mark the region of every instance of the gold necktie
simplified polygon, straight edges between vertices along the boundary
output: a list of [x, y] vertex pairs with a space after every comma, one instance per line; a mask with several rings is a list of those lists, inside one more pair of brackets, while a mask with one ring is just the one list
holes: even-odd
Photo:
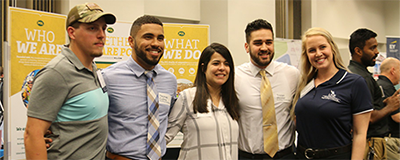
[[261, 100], [263, 116], [263, 130], [264, 146], [264, 150], [270, 157], [274, 157], [274, 156], [279, 149], [278, 140], [278, 136], [276, 119], [275, 110], [274, 100], [271, 86], [264, 69], [263, 69], [259, 72], [262, 77], [262, 81], [260, 89]]

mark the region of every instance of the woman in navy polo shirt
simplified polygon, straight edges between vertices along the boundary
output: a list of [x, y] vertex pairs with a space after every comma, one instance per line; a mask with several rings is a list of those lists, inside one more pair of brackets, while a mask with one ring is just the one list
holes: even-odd
[[331, 34], [327, 31], [321, 28], [311, 28], [303, 35], [302, 39], [301, 70], [302, 74], [298, 89], [296, 93], [294, 101], [297, 132], [298, 132], [297, 156], [301, 159], [362, 159], [366, 143], [366, 136], [370, 115], [372, 109], [371, 96], [365, 81], [361, 76], [354, 74], [348, 72], [342, 61], [337, 45], [333, 42]]

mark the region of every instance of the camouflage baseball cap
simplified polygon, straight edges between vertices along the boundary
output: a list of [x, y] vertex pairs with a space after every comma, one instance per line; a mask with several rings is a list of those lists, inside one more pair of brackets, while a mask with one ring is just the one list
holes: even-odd
[[104, 17], [107, 24], [114, 24], [116, 20], [116, 18], [112, 13], [108, 12], [103, 12], [103, 10], [100, 6], [95, 3], [87, 3], [83, 4], [77, 5], [71, 9], [68, 15], [66, 23], [66, 27], [70, 26], [73, 23], [77, 21], [79, 22], [86, 23], [90, 23], [95, 21], [101, 17]]

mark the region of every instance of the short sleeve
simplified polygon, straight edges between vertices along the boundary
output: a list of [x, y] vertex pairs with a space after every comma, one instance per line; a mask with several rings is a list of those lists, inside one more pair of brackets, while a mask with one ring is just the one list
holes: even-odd
[[366, 112], [371, 111], [373, 107], [372, 102], [372, 97], [367, 85], [365, 79], [360, 76], [356, 76], [358, 77], [354, 80], [351, 91], [352, 92], [351, 97], [352, 95], [352, 113], [353, 115], [360, 114]]
[[33, 83], [30, 100], [28, 104], [28, 116], [48, 121], [52, 121], [56, 120], [57, 115], [60, 109], [66, 100], [69, 90], [65, 80], [62, 74], [57, 71], [53, 69], [49, 69], [43, 68], [35, 77]]

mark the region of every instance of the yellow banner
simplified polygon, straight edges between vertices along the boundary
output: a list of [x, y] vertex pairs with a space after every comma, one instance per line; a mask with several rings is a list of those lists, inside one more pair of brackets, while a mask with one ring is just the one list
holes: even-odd
[[57, 14], [37, 11], [10, 7], [9, 10], [9, 26], [7, 30], [9, 38], [10, 53], [5, 54], [9, 54], [10, 60], [7, 64], [10, 69], [10, 73], [5, 76], [10, 77], [11, 82], [7, 84], [10, 88], [8, 97], [9, 103], [7, 104], [10, 115], [5, 121], [9, 126], [8, 135], [5, 143], [9, 150], [8, 159], [25, 159], [24, 141], [23, 137], [27, 119], [26, 115], [27, 109], [26, 109], [29, 98], [33, 77], [39, 69], [43, 68], [47, 63], [57, 55], [61, 53], [61, 49], [66, 39], [65, 22], [66, 16]]
[[160, 65], [164, 67], [167, 70], [173, 73], [177, 77], [178, 81], [178, 92], [192, 85], [196, 76], [198, 60], [204, 48], [208, 46], [209, 42], [209, 25], [200, 25], [178, 24], [164, 24], [165, 44], [165, 49], [163, 57], [160, 62]]
[[10, 38], [11, 56], [11, 95], [13, 95], [20, 91], [25, 78], [32, 71], [43, 67], [53, 58], [58, 54], [60, 54], [62, 46], [65, 42], [66, 31], [65, 30], [65, 22], [66, 16], [49, 13], [30, 10], [15, 8], [10, 8], [10, 22], [11, 40]]

